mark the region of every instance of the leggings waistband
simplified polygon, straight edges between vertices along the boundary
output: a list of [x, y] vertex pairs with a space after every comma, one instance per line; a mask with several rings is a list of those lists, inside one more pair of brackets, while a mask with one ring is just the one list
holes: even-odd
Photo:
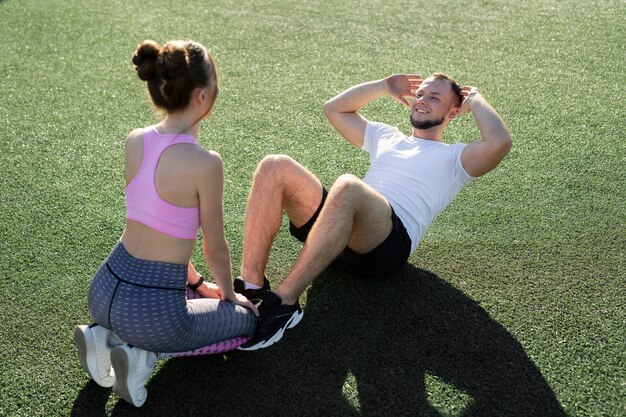
[[136, 258], [129, 253], [121, 242], [118, 242], [105, 262], [106, 266], [111, 274], [116, 278], [122, 282], [144, 287], [153, 288], [164, 289], [185, 290], [187, 279], [187, 265], [157, 261], [144, 260]]

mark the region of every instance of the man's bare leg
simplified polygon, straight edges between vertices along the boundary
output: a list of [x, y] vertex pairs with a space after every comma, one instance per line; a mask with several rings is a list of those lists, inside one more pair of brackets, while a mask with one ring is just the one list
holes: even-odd
[[321, 203], [323, 188], [319, 180], [309, 171], [290, 157], [283, 155], [271, 155], [264, 158], [259, 164], [255, 172], [247, 203], [245, 218], [241, 275], [246, 281], [259, 286], [263, 286], [263, 279], [272, 243], [281, 225], [284, 210], [294, 225], [300, 227], [309, 221]]
[[291, 271], [275, 291], [285, 304], [294, 304], [299, 296], [316, 277], [347, 247], [358, 253], [367, 253], [384, 241], [392, 230], [391, 207], [384, 197], [357, 177], [350, 175], [343, 175], [335, 183], [330, 190], [325, 204], [316, 222], [308, 236], [306, 242]]
[[[290, 273], [274, 292], [266, 292], [259, 307], [260, 319], [254, 335], [248, 342], [237, 349], [244, 350], [255, 350], [269, 347], [281, 339], [285, 331], [294, 327], [302, 320], [303, 313], [298, 302], [298, 297], [306, 288], [347, 246], [358, 253], [366, 253], [378, 246], [392, 231], [391, 209], [385, 198], [358, 178], [350, 175], [344, 175], [338, 179], [331, 189], [317, 219], [310, 232], [303, 248]], [[275, 191], [267, 194], [263, 200], [269, 204], [272, 198], [282, 197], [287, 213], [293, 215], [292, 222], [300, 227], [308, 221], [320, 205], [322, 196], [321, 185], [316, 179], [308, 190], [308, 195], [314, 194], [315, 182], [318, 182], [319, 194], [316, 199], [310, 198], [305, 201], [309, 206], [306, 210], [285, 204], [285, 201], [294, 202], [293, 198], [299, 194], [276, 192], [280, 187], [273, 186], [266, 189]], [[250, 220], [246, 219], [246, 227], [252, 228], [256, 224], [262, 231], [265, 252], [255, 251], [257, 272], [263, 270], [258, 266], [266, 264], [271, 242], [278, 229], [275, 223], [263, 228], [260, 215], [265, 213], [250, 211]], [[272, 214], [280, 220], [280, 204], [273, 207]], [[255, 182], [253, 196], [260, 190], [265, 188]], [[281, 178], [276, 175], [257, 175], [257, 178]], [[248, 241], [245, 247], [249, 248], [256, 242]], [[258, 198], [255, 203], [260, 205], [263, 199]], [[285, 166], [296, 166], [290, 163]]]

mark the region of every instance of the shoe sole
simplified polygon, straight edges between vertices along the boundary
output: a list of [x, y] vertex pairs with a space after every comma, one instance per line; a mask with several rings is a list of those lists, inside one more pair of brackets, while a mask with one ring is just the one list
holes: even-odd
[[295, 311], [287, 322], [285, 326], [280, 329], [269, 339], [264, 341], [259, 342], [254, 345], [246, 347], [237, 347], [238, 350], [251, 351], [262, 349], [270, 346], [281, 340], [284, 334], [285, 330], [294, 328], [302, 320], [304, 313], [301, 311]]
[[95, 341], [87, 325], [75, 326], [74, 339], [77, 346], [79, 358], [82, 367], [92, 380], [102, 387], [109, 388], [113, 386], [115, 382], [115, 378], [105, 379], [101, 378], [95, 372], [91, 372], [91, 369], [98, 369], [97, 361], [94, 355], [88, 355], [88, 345], [95, 346]]
[[134, 369], [131, 369], [131, 365], [133, 358], [131, 358], [132, 353], [128, 347], [116, 347], [112, 349], [111, 356], [112, 365], [116, 373], [116, 381], [113, 387], [113, 392], [136, 407], [140, 407], [145, 403], [147, 396], [146, 396], [141, 400], [134, 398], [130, 391], [129, 387], [136, 387], [135, 375], [136, 373]]

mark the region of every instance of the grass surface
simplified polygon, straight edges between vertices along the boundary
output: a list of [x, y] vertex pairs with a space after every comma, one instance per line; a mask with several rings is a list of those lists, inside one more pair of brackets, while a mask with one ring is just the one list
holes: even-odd
[[[149, 6], [131, 2], [0, 0], [0, 37], [5, 42], [0, 63], [0, 317], [0, 416], [112, 415], [181, 416], [229, 415], [626, 416], [626, 219], [625, 71], [626, 8], [623, 1], [542, 0], [461, 2], [457, 0], [340, 2], [278, 0], [258, 1], [151, 2]], [[130, 57], [136, 44], [147, 37], [162, 41], [183, 36], [209, 45], [220, 67], [221, 92], [213, 117], [202, 128], [199, 139], [204, 146], [220, 152], [226, 163], [226, 229], [236, 271], [240, 260], [245, 200], [255, 165], [266, 153], [287, 153], [306, 165], [329, 186], [342, 173], [364, 174], [368, 156], [346, 144], [322, 117], [321, 103], [347, 87], [398, 72], [448, 72], [463, 84], [476, 85], [507, 121], [515, 146], [500, 168], [463, 190], [455, 202], [434, 222], [404, 271], [380, 281], [366, 282], [326, 271], [301, 298], [306, 319], [277, 346], [260, 352], [164, 361], [148, 385], [149, 401], [138, 410], [88, 380], [79, 365], [72, 339], [73, 325], [90, 322], [86, 298], [91, 277], [124, 229], [123, 140], [130, 129], [156, 122], [144, 86], [131, 69]], [[281, 231], [267, 271], [275, 285], [287, 273], [301, 245]], [[365, 116], [410, 130], [406, 111], [390, 99], [382, 99], [364, 109]], [[452, 123], [445, 136], [448, 142], [472, 142], [479, 134], [469, 115]], [[208, 273], [198, 251], [193, 257], [201, 272]]]

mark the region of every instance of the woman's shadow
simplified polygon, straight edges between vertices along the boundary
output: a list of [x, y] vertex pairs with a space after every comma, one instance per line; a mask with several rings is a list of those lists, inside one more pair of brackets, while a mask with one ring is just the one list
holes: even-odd
[[[362, 280], [328, 270], [308, 290], [304, 319], [296, 328], [287, 332], [283, 340], [270, 348], [254, 352], [235, 351], [226, 355], [176, 359], [164, 362], [148, 384], [148, 400], [142, 408], [136, 409], [123, 401], [117, 403], [111, 415], [224, 416], [400, 416], [566, 416], [550, 387], [520, 344], [475, 302], [434, 274], [409, 265], [396, 275], [378, 280]], [[89, 383], [77, 398], [72, 415], [104, 415], [105, 397]], [[102, 407], [92, 405], [99, 401]]]

